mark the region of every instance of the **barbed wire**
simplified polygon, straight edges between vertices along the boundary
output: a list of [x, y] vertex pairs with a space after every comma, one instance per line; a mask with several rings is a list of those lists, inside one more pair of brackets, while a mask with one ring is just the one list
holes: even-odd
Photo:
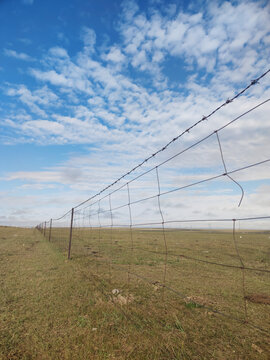
[[[96, 214], [99, 216], [103, 213], [110, 212], [121, 209], [121, 208], [135, 204], [152, 199], [169, 194], [173, 192], [185, 189], [201, 184], [214, 180], [216, 180], [224, 176], [226, 176], [239, 186], [241, 190], [242, 194], [238, 206], [241, 204], [244, 194], [244, 188], [229, 175], [269, 162], [270, 158], [229, 171], [228, 172], [226, 166], [218, 133], [251, 112], [269, 102], [270, 98], [260, 103], [246, 111], [227, 123], [191, 145], [163, 161], [157, 165], [140, 174], [106, 195], [100, 198], [86, 207], [92, 206], [98, 203], [99, 205], [98, 211], [92, 215]], [[204, 141], [210, 138], [212, 135], [216, 135], [221, 156], [223, 166], [225, 171], [220, 174], [216, 175], [182, 186], [162, 192], [160, 191], [160, 187], [158, 183], [159, 193], [155, 195], [150, 196], [137, 200], [133, 201], [129, 201], [129, 203], [118, 206], [109, 210], [101, 210], [100, 206], [100, 202], [107, 197], [111, 197], [111, 195], [133, 182], [137, 180], [141, 177], [145, 175], [154, 170], [157, 172], [157, 169], [161, 166], [167, 163], [178, 156], [184, 153], [193, 148]], [[64, 218], [72, 212], [72, 210], [68, 210], [65, 214], [58, 218], [47, 221], [44, 222], [45, 226], [51, 222], [49, 221], [58, 221]], [[133, 226], [155, 225], [158, 223], [153, 222], [149, 223], [145, 223], [133, 224]], [[99, 194], [103, 193], [103, 190], [90, 198], [91, 199], [95, 198]], [[75, 210], [74, 213], [79, 213], [85, 209], [84, 207], [83, 209]], [[266, 75], [270, 70], [263, 74], [260, 78]], [[123, 224], [119, 224], [116, 226], [126, 226]], [[87, 202], [90, 200], [85, 200], [82, 204]], [[77, 209], [79, 205], [73, 208]]]
[[[259, 225], [270, 219], [270, 215], [225, 217], [209, 218], [184, 218], [185, 212], [167, 218], [161, 198], [167, 195], [220, 179], [227, 178], [241, 190], [238, 208], [242, 203], [245, 193], [245, 186], [234, 179], [234, 175], [259, 166], [269, 164], [270, 158], [264, 158], [252, 163], [237, 164], [236, 168], [230, 169], [228, 159], [223, 151], [222, 139], [219, 135], [222, 131], [252, 112], [268, 103], [270, 98], [263, 101], [244, 112], [212, 132], [180, 151], [168, 157], [149, 169], [135, 176], [106, 194], [102, 194], [124, 178], [129, 175], [159, 153], [164, 151], [175, 141], [214, 114], [224, 106], [235, 100], [263, 77], [270, 72], [270, 69], [254, 80], [244, 89], [232, 98], [222, 104], [208, 115], [204, 117], [173, 139], [162, 148], [144, 160], [131, 170], [127, 172], [115, 181], [58, 218], [43, 223], [37, 226], [49, 240], [61, 242], [63, 249], [67, 249], [67, 243], [69, 238], [69, 252], [71, 243], [72, 225], [76, 231], [73, 236], [80, 255], [84, 252], [91, 255], [96, 263], [96, 272], [99, 273], [103, 265], [109, 268], [110, 277], [112, 282], [112, 270], [115, 266], [113, 255], [115, 250], [118, 257], [127, 254], [122, 265], [117, 265], [127, 276], [128, 298], [131, 290], [131, 275], [140, 278], [153, 285], [152, 273], [148, 270], [142, 274], [137, 273], [135, 254], [141, 251], [153, 255], [160, 260], [158, 270], [159, 278], [158, 282], [162, 289], [162, 303], [166, 304], [165, 297], [165, 288], [184, 299], [187, 297], [178, 288], [176, 283], [171, 284], [168, 273], [171, 257], [185, 259], [196, 263], [207, 264], [235, 270], [242, 274], [238, 297], [242, 313], [239, 318], [225, 314], [228, 309], [217, 306], [213, 307], [202, 306], [216, 313], [250, 325], [263, 331], [260, 326], [251, 323], [248, 318], [255, 319], [248, 313], [247, 300], [246, 272], [259, 273], [260, 277], [268, 275], [270, 271], [265, 264], [254, 260], [248, 261], [241, 254], [243, 244], [236, 235], [236, 223], [252, 221], [259, 221]], [[196, 147], [211, 138], [215, 140], [211, 143], [219, 155], [219, 167], [215, 167], [215, 173], [211, 173], [206, 176], [193, 179], [186, 183], [173, 183], [173, 187], [161, 187], [160, 167]], [[231, 237], [227, 257], [223, 260], [215, 255], [210, 260], [199, 254], [194, 255], [178, 244], [177, 238], [172, 245], [167, 231], [180, 231], [179, 226], [196, 223], [197, 231], [203, 231], [206, 223], [215, 223], [219, 228], [223, 223], [225, 228], [231, 224]], [[130, 185], [152, 171], [154, 178], [151, 183], [151, 187], [156, 186], [154, 194], [135, 193], [137, 198], [132, 199]], [[155, 199], [157, 219], [145, 218], [140, 214], [141, 218], [135, 220], [133, 212], [133, 205]], [[144, 229], [153, 230], [153, 228], [160, 231], [159, 237], [160, 243], [154, 248], [150, 247], [146, 235], [143, 243], [137, 243], [136, 236], [136, 229]], [[123, 253], [119, 252], [118, 245], [113, 248], [113, 229], [127, 229], [129, 236], [121, 247], [121, 251], [128, 251]], [[124, 203], [112, 203], [112, 196], [116, 193], [124, 195]], [[120, 208], [126, 208], [123, 219], [117, 213]], [[94, 250], [89, 254], [89, 243], [94, 245]], [[181, 273], [180, 269], [174, 267], [173, 269], [177, 274]], [[104, 209], [102, 201], [107, 198]], [[150, 255], [146, 259], [153, 259]], [[270, 232], [263, 238], [265, 240]], [[244, 129], [248, 128], [244, 123]], [[223, 171], [218, 170], [221, 166]], [[241, 315], [245, 318], [240, 320]]]
[[[116, 180], [92, 196], [73, 207], [76, 209], [93, 199], [97, 197], [113, 186], [132, 173], [158, 154], [166, 150], [170, 145], [183, 136], [188, 133], [194, 128], [203, 122], [207, 120], [222, 108], [227, 105], [231, 103], [243, 94], [250, 88], [256, 84], [264, 77], [270, 72], [270, 69], [269, 69], [255, 79], [250, 81], [252, 82], [248, 85], [234, 96], [232, 98], [228, 99], [206, 116], [204, 116], [198, 121], [186, 129], [177, 136], [170, 141], [164, 146], [151, 155], [146, 158], [141, 162]], [[269, 98], [261, 103], [245, 112], [240, 115], [215, 131], [214, 133], [223, 129], [255, 109], [263, 105], [270, 100]], [[166, 163], [182, 153], [197, 145], [201, 142], [205, 140], [213, 134], [213, 132], [206, 137], [197, 142], [191, 146], [169, 158], [160, 164], [158, 165], [160, 166]], [[127, 183], [129, 183], [136, 180], [140, 177], [150, 172], [153, 168], [144, 172]], [[68, 210], [65, 214], [57, 218], [51, 219], [55, 221], [60, 220], [70, 213], [72, 210]], [[118, 190], [118, 189], [110, 193], [111, 194]], [[239, 207], [241, 203], [241, 198], [239, 205]], [[124, 184], [121, 188], [127, 184]], [[233, 179], [230, 180], [234, 181]]]
[[158, 154], [164, 151], [173, 143], [184, 135], [188, 133], [197, 126], [201, 123], [206, 121], [217, 112], [222, 108], [231, 103], [243, 94], [250, 88], [256, 84], [264, 77], [270, 72], [270, 69], [269, 69], [255, 79], [251, 81], [249, 85], [239, 92], [234, 96], [232, 98], [228, 99], [206, 116], [204, 116], [198, 121], [186, 129], [177, 136], [175, 137], [164, 146], [146, 158], [137, 165], [127, 172], [121, 176], [116, 180], [104, 188], [94, 195], [90, 197], [84, 201], [75, 206], [74, 205], [74, 210], [87, 202], [100, 195], [107, 190], [139, 168], [147, 162]]
[[[91, 206], [95, 205], [95, 204], [122, 189], [128, 184], [130, 184], [135, 181], [159, 167], [164, 165], [170, 161], [181, 155], [205, 141], [211, 137], [211, 136], [216, 135], [218, 139], [219, 147], [224, 166], [224, 160], [219, 138], [218, 133], [242, 118], [248, 114], [269, 102], [270, 98], [260, 103], [241, 114], [221, 127], [202, 138], [197, 141], [184, 149], [171, 156], [157, 165], [141, 173], [135, 177], [120, 186], [104, 196], [100, 198], [91, 204]], [[226, 175], [234, 182], [235, 182], [229, 175], [234, 173], [238, 171], [238, 169], [228, 172], [225, 164], [225, 172], [219, 175], [188, 185], [186, 186], [188, 187], [202, 183], [211, 180], [213, 180]], [[253, 164], [252, 164], [244, 168], [240, 168], [239, 170], [243, 170], [269, 161], [270, 160], [266, 160]], [[236, 182], [237, 185], [239, 186], [242, 192], [242, 196], [239, 202], [240, 207], [243, 197], [244, 193], [243, 189], [240, 184]], [[81, 205], [94, 199], [98, 195], [94, 195], [93, 197], [86, 201]], [[149, 197], [144, 199], [147, 200], [151, 199], [153, 197]], [[75, 209], [79, 207], [74, 207]], [[172, 191], [179, 190], [177, 189]]]

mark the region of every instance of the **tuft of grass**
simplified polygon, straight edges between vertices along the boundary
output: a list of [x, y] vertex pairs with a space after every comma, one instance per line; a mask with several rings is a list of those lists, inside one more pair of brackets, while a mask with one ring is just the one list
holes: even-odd
[[180, 331], [180, 332], [184, 332], [183, 326], [182, 325], [179, 319], [177, 317], [174, 324], [174, 325], [176, 329]]
[[185, 302], [185, 307], [189, 309], [200, 308], [204, 307], [200, 304], [193, 302], [187, 302], [186, 304]]

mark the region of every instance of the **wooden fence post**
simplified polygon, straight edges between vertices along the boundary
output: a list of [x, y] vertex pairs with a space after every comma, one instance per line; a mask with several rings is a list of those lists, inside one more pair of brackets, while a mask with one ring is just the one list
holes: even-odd
[[51, 241], [51, 235], [52, 223], [52, 219], [50, 219], [50, 223], [49, 236], [49, 241]]

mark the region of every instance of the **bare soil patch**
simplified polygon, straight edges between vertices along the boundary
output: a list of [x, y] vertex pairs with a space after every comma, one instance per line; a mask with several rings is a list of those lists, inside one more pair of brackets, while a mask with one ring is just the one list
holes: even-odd
[[270, 305], [270, 296], [266, 294], [250, 294], [245, 297], [248, 301], [259, 304], [263, 304]]

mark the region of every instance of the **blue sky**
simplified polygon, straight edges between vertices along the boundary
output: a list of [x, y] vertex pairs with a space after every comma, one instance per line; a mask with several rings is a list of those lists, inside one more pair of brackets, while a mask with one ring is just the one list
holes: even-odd
[[[270, 8], [267, 1], [120, 1], [0, 0], [0, 178], [1, 213], [0, 224], [29, 225], [58, 216], [114, 180], [225, 100], [232, 96], [269, 68], [270, 44]], [[249, 160], [259, 161], [269, 156], [269, 104], [247, 119], [223, 140], [232, 169]], [[269, 96], [269, 75], [241, 98], [168, 150], [164, 157], [190, 144]], [[213, 142], [191, 156], [191, 167], [186, 159], [175, 167], [166, 170], [166, 187], [181, 181], [178, 174], [182, 171], [186, 181], [192, 171], [198, 179], [220, 168], [220, 159]], [[269, 189], [269, 171], [267, 167], [241, 178], [247, 189], [246, 203], [243, 203], [243, 214], [255, 213], [261, 215], [266, 213], [264, 189]], [[205, 189], [205, 199], [200, 198], [196, 208], [202, 203], [209, 204], [200, 210], [201, 218], [212, 212], [217, 201], [221, 205], [220, 214], [231, 214], [233, 199], [238, 197], [238, 191], [230, 183], [223, 193], [216, 193], [220, 185]], [[238, 140], [239, 155], [234, 157], [235, 148], [230, 143]], [[171, 200], [167, 203], [175, 211], [178, 205]]]

